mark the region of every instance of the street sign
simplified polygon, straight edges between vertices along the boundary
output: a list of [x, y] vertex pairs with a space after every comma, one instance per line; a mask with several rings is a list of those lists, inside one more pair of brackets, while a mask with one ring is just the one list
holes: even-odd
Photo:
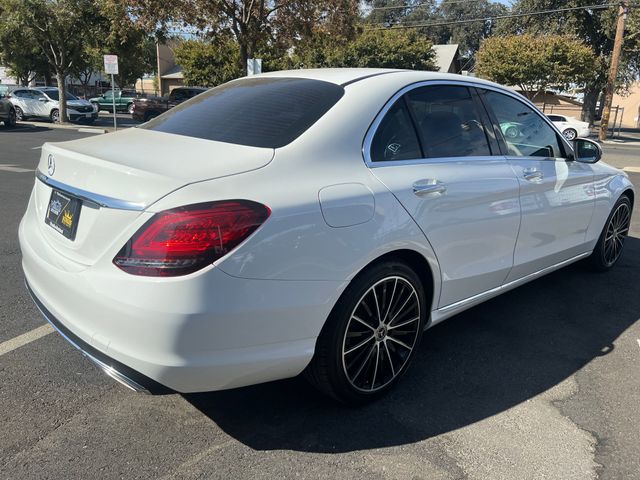
[[104, 61], [104, 65], [105, 73], [113, 75], [118, 75], [118, 59], [117, 55], [104, 55], [103, 57]]
[[114, 130], [117, 130], [116, 110], [115, 103], [115, 88], [114, 75], [118, 75], [118, 59], [117, 55], [103, 55], [105, 73], [110, 74], [111, 78], [112, 98], [112, 107], [114, 126]]

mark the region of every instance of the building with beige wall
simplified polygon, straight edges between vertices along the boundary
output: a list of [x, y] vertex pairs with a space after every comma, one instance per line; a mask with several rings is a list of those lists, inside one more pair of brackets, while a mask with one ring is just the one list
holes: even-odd
[[618, 105], [624, 109], [622, 112], [622, 122], [621, 126], [624, 128], [640, 128], [640, 81], [636, 81], [631, 86], [627, 95], [614, 95], [613, 101], [613, 105]]

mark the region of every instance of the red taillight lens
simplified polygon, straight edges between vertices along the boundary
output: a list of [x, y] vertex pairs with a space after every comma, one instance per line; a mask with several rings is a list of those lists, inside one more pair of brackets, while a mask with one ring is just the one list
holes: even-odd
[[245, 200], [231, 200], [191, 205], [157, 213], [125, 244], [113, 261], [116, 266], [131, 274], [149, 276], [177, 276], [194, 272], [213, 262], [233, 249], [264, 223], [270, 214], [269, 208], [261, 204]]

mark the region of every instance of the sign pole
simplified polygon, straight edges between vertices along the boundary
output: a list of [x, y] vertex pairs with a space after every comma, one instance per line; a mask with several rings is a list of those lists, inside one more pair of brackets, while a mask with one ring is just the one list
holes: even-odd
[[113, 119], [114, 127], [114, 131], [117, 130], [116, 112], [115, 101], [115, 91], [114, 76], [115, 75], [111, 74], [112, 94]]

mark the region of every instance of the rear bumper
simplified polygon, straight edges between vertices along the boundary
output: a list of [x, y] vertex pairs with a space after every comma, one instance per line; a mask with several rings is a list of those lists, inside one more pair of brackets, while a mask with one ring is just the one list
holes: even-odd
[[155, 394], [170, 393], [171, 390], [101, 352], [84, 341], [72, 332], [57, 319], [47, 309], [37, 297], [25, 280], [25, 285], [33, 301], [45, 320], [69, 343], [79, 351], [105, 373], [120, 383], [135, 391], [150, 394]]

